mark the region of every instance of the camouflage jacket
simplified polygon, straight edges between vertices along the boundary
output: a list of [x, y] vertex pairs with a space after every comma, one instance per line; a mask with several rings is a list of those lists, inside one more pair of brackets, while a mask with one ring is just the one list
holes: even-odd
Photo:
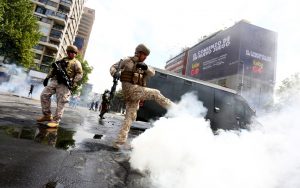
[[[76, 58], [72, 59], [68, 59], [66, 56], [66, 58], [61, 59], [65, 61], [67, 66], [66, 67], [66, 71], [68, 76], [74, 84], [81, 80], [83, 76], [83, 72], [81, 64]], [[47, 78], [57, 79], [54, 71], [52, 67], [49, 73], [48, 72]]]
[[[135, 59], [137, 59], [137, 57], [127, 57], [123, 59], [122, 59], [120, 63], [120, 71], [133, 71], [134, 67], [137, 62]], [[148, 68], [144, 73], [144, 79], [148, 79], [148, 78], [153, 76], [155, 75], [155, 71], [152, 67], [148, 66]], [[113, 76], [117, 70], [119, 62], [118, 62], [114, 64], [113, 64], [110, 69], [110, 74]]]

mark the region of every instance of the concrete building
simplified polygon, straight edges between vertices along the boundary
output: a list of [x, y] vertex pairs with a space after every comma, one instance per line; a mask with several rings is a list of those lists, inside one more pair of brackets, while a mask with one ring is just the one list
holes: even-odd
[[167, 61], [166, 64], [165, 69], [182, 75], [185, 75], [186, 70], [187, 58], [188, 52], [188, 48], [186, 49], [184, 49], [183, 52]]
[[35, 54], [35, 62], [40, 71], [44, 72], [48, 72], [50, 66], [53, 61], [61, 58], [66, 56], [66, 47], [69, 45], [74, 43], [82, 13], [84, 4], [86, 0], [30, 0], [33, 4], [34, 14], [38, 19], [40, 28], [40, 31], [43, 35], [40, 40], [39, 44], [35, 46], [33, 50]]
[[74, 45], [76, 45], [80, 51], [80, 55], [81, 53], [83, 58], [84, 58], [87, 47], [89, 41], [90, 33], [91, 33], [95, 17], [95, 10], [90, 8], [84, 7], [83, 13], [81, 18], [79, 26], [77, 35], [75, 39]]

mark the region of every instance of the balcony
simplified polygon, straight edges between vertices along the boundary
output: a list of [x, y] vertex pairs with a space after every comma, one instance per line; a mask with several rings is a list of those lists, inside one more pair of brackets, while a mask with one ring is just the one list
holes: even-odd
[[49, 42], [42, 42], [40, 41], [39, 43], [45, 46], [46, 46], [51, 49], [54, 50], [58, 51], [58, 46], [54, 44], [52, 44]]
[[60, 42], [62, 37], [62, 32], [55, 30], [52, 29], [49, 36], [52, 41]]
[[39, 43], [40, 44], [45, 46], [51, 49], [51, 50], [58, 51], [59, 42], [53, 42], [53, 41], [46, 38], [42, 37]]
[[46, 48], [45, 52], [44, 50], [44, 55], [48, 56], [49, 57], [55, 58], [57, 51], [56, 50], [52, 50], [48, 48]]
[[58, 31], [63, 32], [63, 31], [65, 27], [63, 25], [55, 24], [54, 24], [52, 28], [53, 30], [57, 30]]
[[48, 73], [50, 69], [50, 65], [40, 64], [39, 68], [41, 72]]
[[47, 65], [51, 65], [51, 63], [53, 63], [55, 59], [54, 57], [48, 56], [44, 54], [42, 61], [43, 64]]
[[45, 5], [47, 2], [47, 0], [31, 0], [31, 2], [36, 3], [38, 5], [45, 6]]
[[51, 11], [47, 11], [46, 15], [50, 18], [51, 18], [57, 22], [58, 23], [62, 25], [66, 25], [67, 15], [63, 13], [59, 12]]
[[69, 7], [70, 8], [72, 4], [72, 1], [66, 0], [61, 0], [60, 3], [62, 5], [66, 7]]

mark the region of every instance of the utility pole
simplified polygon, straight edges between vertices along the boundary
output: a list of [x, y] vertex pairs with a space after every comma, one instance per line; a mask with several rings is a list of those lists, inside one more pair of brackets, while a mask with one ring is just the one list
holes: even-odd
[[244, 70], [245, 66], [244, 68], [244, 62], [243, 61], [239, 61], [239, 64], [242, 64], [242, 75], [241, 80], [238, 86], [239, 91], [241, 96], [242, 96], [244, 84], [244, 80], [245, 68]]

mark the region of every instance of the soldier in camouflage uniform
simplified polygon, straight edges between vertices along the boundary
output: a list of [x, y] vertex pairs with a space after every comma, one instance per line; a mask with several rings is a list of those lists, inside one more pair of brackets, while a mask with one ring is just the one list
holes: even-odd
[[100, 119], [106, 119], [102, 116], [104, 116], [104, 114], [108, 112], [110, 107], [110, 92], [107, 88], [102, 95], [101, 110], [100, 114], [99, 115]]
[[[114, 148], [119, 149], [122, 145], [126, 143], [127, 138], [130, 127], [133, 121], [135, 121], [137, 115], [137, 111], [139, 107], [139, 102], [142, 100], [154, 100], [164, 108], [169, 108], [173, 103], [168, 99], [161, 94], [159, 90], [149, 88], [145, 87], [146, 85], [146, 79], [155, 75], [155, 70], [151, 67], [148, 66], [143, 62], [150, 53], [150, 51], [145, 45], [141, 44], [136, 47], [135, 56], [126, 58], [115, 64], [111, 66], [110, 71], [111, 75], [116, 78], [120, 78], [122, 85], [122, 89], [124, 96], [126, 106], [126, 110], [125, 119], [122, 125], [122, 127], [118, 135], [117, 141], [113, 144]], [[118, 67], [122, 70], [118, 73]]]
[[[65, 104], [69, 101], [69, 98], [71, 93], [67, 86], [58, 78], [60, 77], [57, 72], [52, 68], [49, 73], [45, 79], [43, 83], [45, 87], [40, 96], [43, 116], [37, 119], [37, 122], [41, 122], [50, 121], [46, 126], [52, 127], [56, 127], [58, 126], [63, 114]], [[59, 61], [56, 62], [66, 73], [71, 82], [72, 88], [76, 87], [76, 83], [82, 79], [83, 73], [81, 63], [75, 58], [78, 52], [77, 46], [72, 45], [67, 47], [67, 54], [68, 56]], [[56, 94], [57, 102], [57, 106], [56, 111], [54, 117], [52, 117], [51, 112], [51, 96]], [[50, 84], [47, 87], [48, 81], [51, 78]]]

